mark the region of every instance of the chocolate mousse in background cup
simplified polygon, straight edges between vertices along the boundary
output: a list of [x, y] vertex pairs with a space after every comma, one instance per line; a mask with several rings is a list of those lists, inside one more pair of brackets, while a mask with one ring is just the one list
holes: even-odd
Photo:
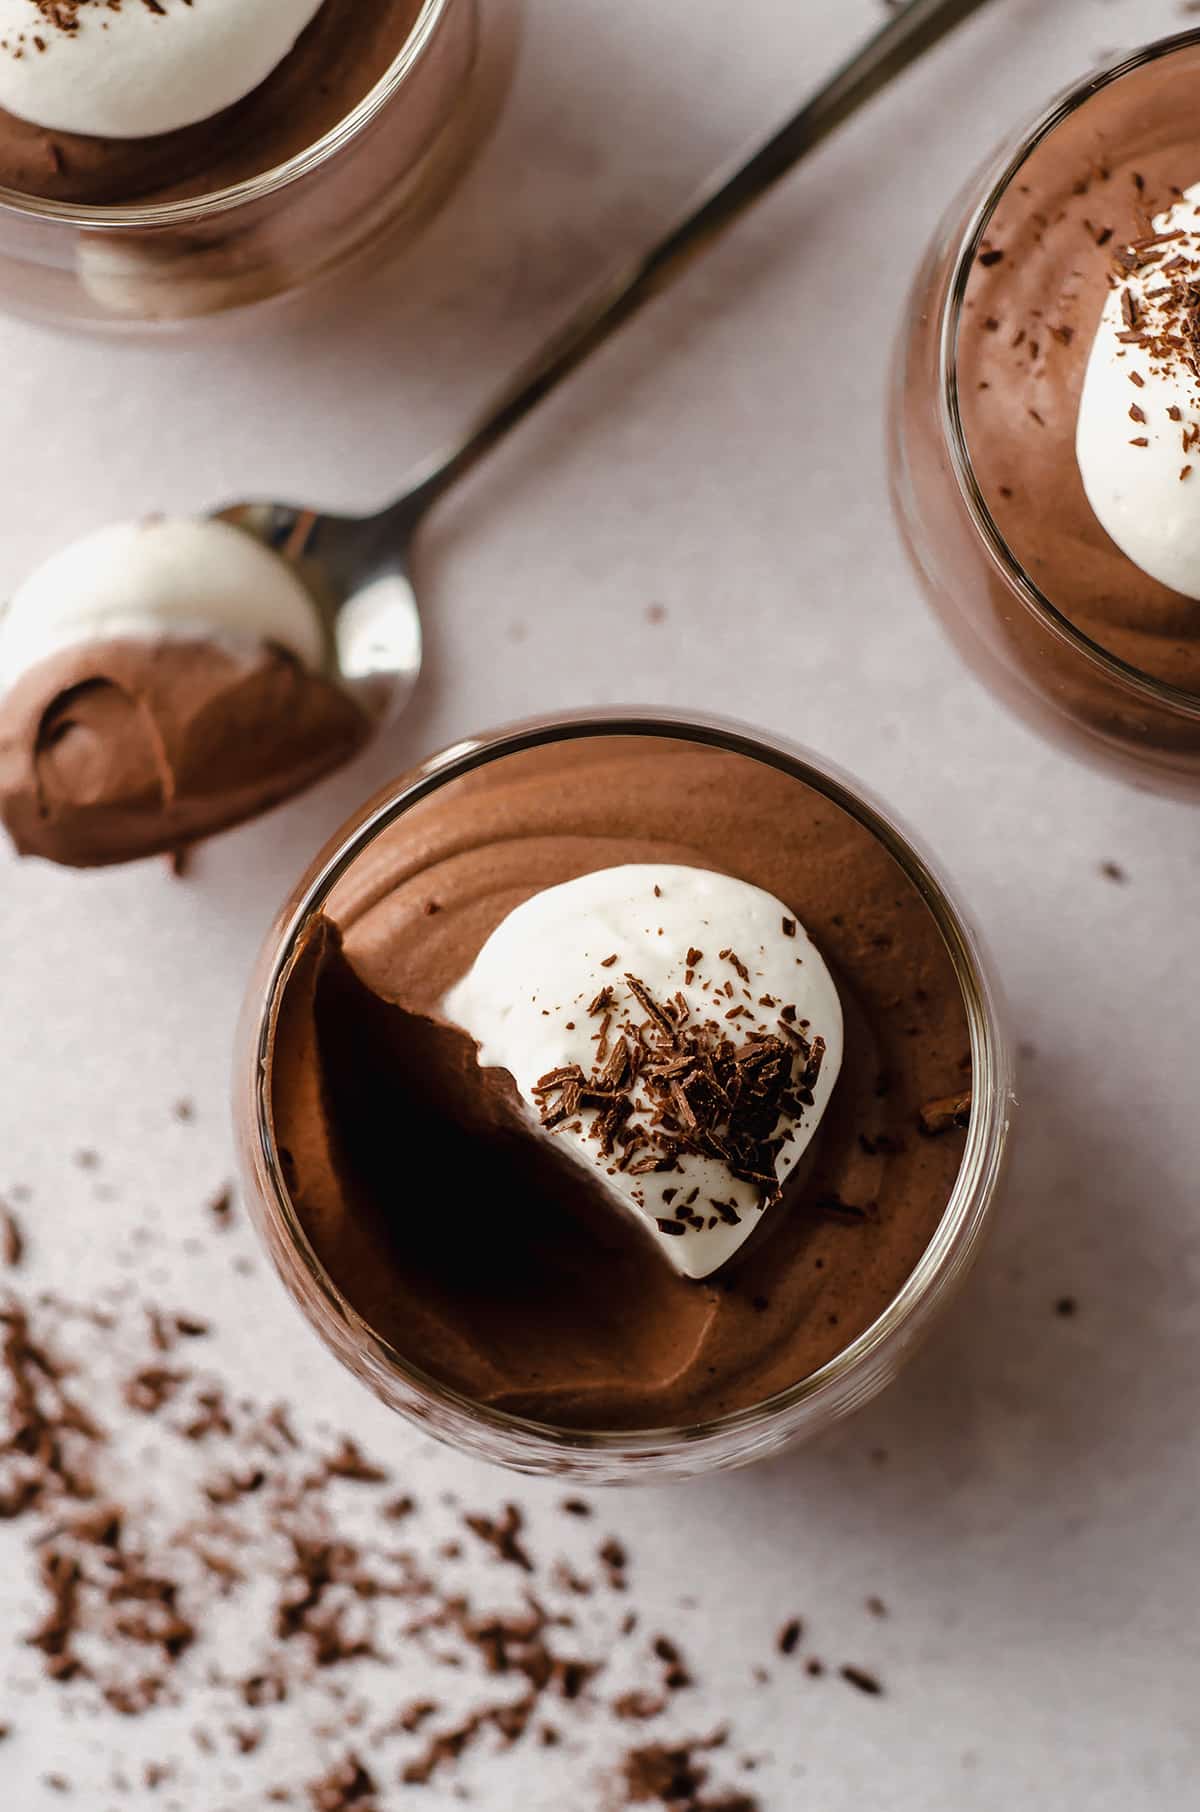
[[1200, 108], [1200, 31], [1149, 46], [1069, 91], [994, 157], [955, 203], [923, 261], [899, 344], [892, 400], [894, 498], [903, 533], [928, 594], [957, 647], [992, 688], [1039, 729], [1097, 764], [1149, 789], [1200, 799]]
[[99, 328], [187, 322], [305, 292], [404, 246], [444, 199], [493, 122], [511, 75], [519, 0], [204, 0], [161, 0], [0, 0], [0, 306], [42, 322]]
[[663, 1481], [745, 1463], [824, 1430], [888, 1384], [964, 1279], [997, 1199], [1011, 1134], [1013, 1069], [993, 979], [976, 937], [932, 869], [883, 807], [819, 757], [730, 723], [632, 710], [538, 722], [455, 744], [379, 794], [322, 852], [273, 925], [247, 992], [235, 1071], [235, 1115], [247, 1205], [291, 1295], [332, 1351], [388, 1405], [453, 1446], [518, 1469], [599, 1482]]

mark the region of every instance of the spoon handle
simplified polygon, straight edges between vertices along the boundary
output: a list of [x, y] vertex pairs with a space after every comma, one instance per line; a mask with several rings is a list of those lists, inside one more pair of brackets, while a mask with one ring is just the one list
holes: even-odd
[[524, 365], [475, 420], [458, 446], [435, 461], [395, 509], [413, 520], [483, 456], [610, 335], [672, 281], [731, 224], [832, 131], [986, 0], [909, 0], [795, 114], [746, 159], [716, 177], [692, 207], [650, 249], [601, 284], [532, 360]]

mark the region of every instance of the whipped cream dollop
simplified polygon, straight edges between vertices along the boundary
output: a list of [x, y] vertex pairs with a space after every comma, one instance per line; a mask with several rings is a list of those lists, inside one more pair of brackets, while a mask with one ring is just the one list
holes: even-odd
[[154, 518], [113, 524], [84, 537], [56, 553], [24, 581], [0, 615], [0, 687], [6, 688], [44, 659], [78, 644], [123, 639], [146, 641], [169, 637], [242, 646], [269, 643], [288, 649], [304, 666], [320, 672], [325, 662], [325, 634], [315, 602], [291, 566], [245, 531], [215, 518]]
[[1087, 498], [1102, 527], [1128, 558], [1157, 581], [1187, 596], [1200, 599], [1200, 305], [1200, 184], [1195, 184], [1173, 206], [1155, 218], [1151, 232], [1121, 251], [1086, 369], [1077, 419], [1076, 456]]
[[671, 864], [633, 864], [599, 870], [535, 894], [509, 914], [486, 941], [471, 969], [443, 1001], [443, 1013], [476, 1040], [480, 1065], [509, 1071], [539, 1131], [590, 1170], [620, 1207], [638, 1217], [677, 1272], [696, 1279], [718, 1270], [778, 1205], [780, 1189], [815, 1135], [842, 1065], [843, 1023], [838, 993], [821, 955], [786, 906], [766, 891], [724, 874]]
[[0, 107], [21, 119], [50, 130], [130, 140], [170, 132], [212, 117], [251, 93], [281, 63], [318, 11], [323, 0], [153, 0], [15, 0], [0, 0]]

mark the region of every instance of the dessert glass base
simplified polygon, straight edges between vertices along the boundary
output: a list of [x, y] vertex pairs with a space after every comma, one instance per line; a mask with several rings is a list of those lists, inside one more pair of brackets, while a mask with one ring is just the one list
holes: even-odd
[[[820, 1432], [870, 1399], [892, 1379], [962, 1283], [996, 1201], [1011, 1137], [1013, 1068], [1000, 1020], [997, 991], [977, 939], [924, 858], [886, 812], [829, 764], [805, 752], [719, 720], [699, 723], [665, 712], [627, 711], [539, 722], [460, 743], [424, 763], [371, 802], [320, 854], [273, 924], [250, 983], [239, 1032], [233, 1094], [239, 1155], [247, 1208], [291, 1296], [334, 1354], [391, 1408], [454, 1447], [515, 1469], [592, 1483], [665, 1481], [748, 1463]], [[804, 796], [833, 835], [869, 851], [887, 877], [874, 902], [903, 894], [903, 912], [918, 916], [925, 955], [912, 976], [914, 1003], [928, 999], [918, 981], [938, 972], [955, 1028], [951, 1043], [970, 1067], [973, 1096], [960, 1157], [914, 1130], [906, 1157], [891, 1159], [906, 1185], [939, 1169], [946, 1183], [919, 1200], [920, 1236], [910, 1252], [881, 1221], [896, 1270], [858, 1324], [834, 1333], [831, 1297], [821, 1297], [818, 1336], [825, 1356], [808, 1374], [736, 1409], [672, 1426], [564, 1426], [510, 1411], [430, 1374], [400, 1348], [411, 1328], [400, 1310], [390, 1340], [360, 1312], [325, 1260], [324, 1232], [311, 1228], [296, 1197], [297, 1155], [277, 1127], [277, 1037], [290, 986], [322, 923], [379, 896], [382, 873], [396, 853], [429, 834], [430, 814], [448, 799], [487, 800], [482, 823], [491, 827], [488, 779], [547, 757], [556, 765], [633, 749], [639, 765], [678, 757], [743, 761], [768, 775], [771, 795]], [[855, 903], [843, 936], [874, 965], [871, 999], [891, 1020], [882, 1045], [866, 1030], [860, 1042], [860, 1077], [838, 1133], [858, 1163], [877, 1164], [858, 1115], [890, 1112], [881, 1061], [908, 1038], [911, 1021], [883, 978], [888, 940], [861, 932]], [[389, 1234], [408, 1264], [407, 1216], [433, 1213], [443, 1226], [458, 1226], [453, 1249], [472, 1236], [457, 1219], [453, 1180], [430, 1202], [405, 1182], [402, 1132], [388, 1191]], [[775, 1274], [780, 1230], [839, 1253], [845, 1228], [824, 1236], [818, 1215], [765, 1235], [761, 1251]], [[820, 1246], [802, 1246], [803, 1288], [817, 1295], [825, 1286]], [[451, 908], [424, 903], [417, 914], [437, 937]], [[479, 1312], [478, 1290], [504, 1293], [484, 1266], [472, 1282], [471, 1314]], [[520, 852], [520, 832], [500, 834], [507, 864]], [[796, 825], [779, 828], [797, 853], [810, 847]], [[574, 839], [582, 821], [570, 813], [555, 834]], [[294, 1134], [305, 1143], [313, 1123], [302, 1106]], [[457, 867], [450, 857], [430, 856], [439, 874]], [[774, 842], [774, 815], [757, 835]], [[904, 1145], [880, 1139], [878, 1149], [900, 1152]], [[839, 1216], [863, 1212], [834, 1201]], [[648, 1249], [645, 1264], [665, 1265]]]
[[917, 575], [955, 646], [990, 688], [1040, 732], [1101, 768], [1148, 790], [1200, 799], [1199, 605], [1152, 584], [1105, 535], [1085, 500], [1075, 458], [1074, 429], [1084, 366], [1109, 285], [1114, 253], [1137, 239], [1178, 188], [1200, 179], [1200, 143], [1195, 131], [1195, 90], [1200, 77], [1200, 33], [1190, 32], [1148, 47], [1063, 95], [988, 161], [951, 207], [917, 273], [894, 364], [889, 414], [894, 509]]
[[334, 131], [283, 165], [216, 193], [173, 202], [104, 206], [61, 204], [0, 190], [0, 308], [42, 324], [103, 331], [194, 330], [197, 323], [231, 316], [252, 322], [284, 305], [310, 300], [405, 249], [442, 205], [492, 128], [510, 83], [518, 36], [520, 0], [424, 0], [406, 44], [387, 74]]

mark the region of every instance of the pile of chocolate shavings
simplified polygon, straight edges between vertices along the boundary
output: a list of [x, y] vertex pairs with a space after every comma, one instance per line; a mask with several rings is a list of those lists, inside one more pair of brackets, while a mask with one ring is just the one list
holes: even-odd
[[[174, 1805], [206, 1805], [219, 1768], [223, 1797], [240, 1757], [256, 1756], [254, 1802], [324, 1812], [380, 1812], [429, 1782], [460, 1784], [464, 1766], [483, 1754], [494, 1771], [506, 1754], [588, 1742], [621, 1806], [664, 1805], [681, 1812], [757, 1812], [757, 1801], [708, 1783], [714, 1738], [628, 1745], [628, 1721], [666, 1720], [700, 1693], [677, 1642], [661, 1632], [647, 1636], [630, 1601], [637, 1578], [625, 1547], [609, 1534], [577, 1553], [586, 1502], [569, 1498], [557, 1512], [577, 1551], [567, 1567], [555, 1533], [538, 1541], [516, 1503], [454, 1512], [469, 1543], [445, 1540], [445, 1509], [429, 1518], [415, 1494], [348, 1438], [307, 1439], [285, 1405], [255, 1403], [194, 1362], [214, 1344], [200, 1318], [133, 1301], [111, 1311], [13, 1292], [0, 1297], [0, 1520], [39, 1607], [16, 1638], [71, 1716], [108, 1714], [112, 1772], [106, 1801], [171, 1780]], [[123, 1771], [119, 1729], [126, 1719], [150, 1719], [170, 1759]], [[315, 1730], [326, 1758], [312, 1779], [296, 1775]], [[488, 1775], [498, 1799], [507, 1799], [502, 1773]]]
[[[621, 1018], [615, 989], [605, 986], [586, 1009], [601, 1021], [592, 1073], [573, 1063], [542, 1075], [534, 1089], [543, 1128], [583, 1130], [582, 1114], [593, 1115], [588, 1134], [618, 1170], [633, 1176], [678, 1171], [683, 1156], [702, 1156], [722, 1161], [734, 1177], [756, 1187], [760, 1209], [780, 1199], [776, 1160], [790, 1133], [786, 1126], [811, 1105], [827, 1046], [821, 1036], [808, 1037], [793, 1005], [779, 1010], [777, 1034], [754, 1030], [740, 1040], [716, 1019], [696, 1020], [682, 992], [663, 1003], [634, 975], [625, 973], [627, 999]], [[697, 1212], [694, 1191], [685, 1201], [672, 1204], [672, 1217], [658, 1221], [662, 1232], [673, 1233], [739, 1219], [734, 1204], [714, 1202]], [[731, 951], [723, 954], [741, 974], [743, 968]]]
[[[119, 11], [123, 0], [32, 0], [45, 23], [68, 35], [75, 35], [81, 27], [80, 13], [98, 4], [108, 11]], [[161, 14], [163, 10], [159, 0], [140, 0], [147, 10]]]
[[[53, 31], [69, 38], [76, 36], [81, 28], [81, 13], [91, 7], [102, 7], [108, 11], [119, 11], [123, 0], [32, 0], [33, 12], [29, 27], [0, 39], [0, 49], [19, 61], [29, 52], [44, 53], [49, 47], [44, 32]], [[166, 11], [159, 0], [139, 0], [149, 10], [162, 14]]]
[[0, 1199], [0, 1261], [7, 1269], [16, 1269], [21, 1265], [25, 1250], [24, 1232], [18, 1216]]
[[[1120, 291], [1124, 328], [1117, 339], [1133, 352], [1143, 355], [1149, 369], [1168, 376], [1189, 377], [1200, 401], [1200, 250], [1198, 246], [1198, 229], [1177, 228], [1164, 232], [1150, 231], [1119, 249], [1113, 261], [1111, 281]], [[1180, 428], [1181, 451], [1185, 458], [1200, 446], [1200, 426], [1183, 421], [1181, 410], [1172, 407], [1167, 414]], [[1157, 286], [1132, 288], [1129, 279], [1152, 268]], [[1130, 419], [1137, 427], [1146, 423], [1146, 413], [1137, 402], [1131, 404]], [[1131, 368], [1130, 380], [1137, 387], [1144, 387], [1141, 373]], [[1149, 445], [1146, 435], [1131, 436], [1131, 445]]]

